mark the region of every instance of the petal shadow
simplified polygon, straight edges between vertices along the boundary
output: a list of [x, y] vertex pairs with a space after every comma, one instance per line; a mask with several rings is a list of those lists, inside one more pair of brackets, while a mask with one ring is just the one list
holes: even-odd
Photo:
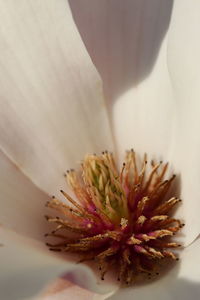
[[168, 29], [172, 12], [173, 0], [166, 1], [152, 0], [154, 1], [138, 0], [129, 0], [125, 1], [117, 0], [100, 0], [102, 1], [94, 0], [93, 1], [87, 0], [83, 1], [79, 0], [69, 0], [74, 18], [79, 31], [88, 51], [103, 80], [106, 95], [111, 103], [125, 92], [145, 79], [151, 72], [155, 62], [164, 37]]

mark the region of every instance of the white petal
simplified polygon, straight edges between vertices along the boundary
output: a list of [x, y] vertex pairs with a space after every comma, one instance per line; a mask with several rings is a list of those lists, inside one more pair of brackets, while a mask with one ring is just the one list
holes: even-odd
[[[200, 145], [199, 133], [200, 123], [199, 119], [200, 107], [199, 100], [200, 90], [199, 86], [200, 74], [200, 43], [199, 39], [200, 31], [200, 1], [181, 0], [175, 1], [172, 9], [173, 1], [128, 1], [124, 3], [117, 1], [86, 1], [77, 0], [70, 2], [78, 28], [97, 68], [102, 76], [109, 101], [113, 131], [121, 159], [126, 149], [132, 147], [141, 154], [145, 152], [158, 159], [169, 160], [174, 170], [179, 175], [179, 184], [184, 204], [179, 214], [184, 218], [186, 223], [185, 232], [185, 241], [188, 245], [200, 232], [199, 203], [200, 193], [199, 189], [200, 175], [199, 159]], [[89, 3], [88, 7], [85, 3]]]
[[36, 187], [34, 185], [27, 177], [23, 175], [17, 166], [15, 165], [0, 151], [0, 191], [1, 195], [0, 206], [0, 222], [2, 225], [22, 234], [30, 237], [35, 239], [44, 240], [44, 234], [50, 230], [47, 226], [47, 222], [44, 218], [44, 215], [48, 213], [47, 209], [45, 208], [45, 204], [49, 199], [49, 197]]
[[43, 244], [22, 238], [22, 237], [7, 230], [0, 229], [0, 241], [3, 245], [0, 249], [1, 273], [0, 274], [0, 298], [6, 300], [24, 300], [37, 295], [44, 287], [48, 282], [63, 274], [69, 274], [73, 275], [75, 283], [80, 284], [85, 288], [98, 293], [104, 293], [114, 288], [112, 285], [106, 284], [102, 286], [97, 285], [94, 275], [88, 267], [84, 265], [77, 265], [71, 261], [66, 262], [64, 258], [49, 252]]
[[102, 94], [102, 86], [100, 78], [89, 57], [74, 24], [67, 1], [63, 0], [32, 0], [28, 1], [24, 0], [10, 0], [6, 1], [0, 0], [0, 38], [1, 48], [0, 63], [1, 67], [0, 76], [0, 145], [3, 150], [40, 188], [51, 193], [63, 186], [62, 174], [67, 168], [74, 167], [87, 152], [95, 152], [107, 148], [112, 148], [112, 140], [108, 123], [106, 110]]
[[152, 0], [154, 1], [134, 0], [120, 1], [113, 0], [109, 1], [105, 0], [100, 1], [96, 0], [91, 1], [89, 0], [70, 0], [69, 2], [77, 25], [84, 42], [96, 66], [102, 77], [107, 95], [112, 102], [117, 98], [149, 75], [153, 67], [164, 36], [168, 28], [173, 2], [172, 0], [166, 1]]
[[135, 286], [126, 289], [122, 289], [113, 296], [105, 298], [111, 300], [118, 300], [122, 299], [124, 300], [139, 299], [143, 300], [145, 299], [152, 300], [156, 299], [169, 300], [178, 300], [199, 299], [200, 291], [200, 272], [198, 267], [200, 263], [199, 250], [200, 252], [200, 240], [196, 240], [191, 246], [184, 250], [182, 254], [180, 263], [162, 278], [158, 280], [145, 285]]
[[184, 249], [181, 256], [181, 261], [179, 273], [179, 277], [185, 280], [188, 280], [199, 284], [199, 294], [200, 292], [200, 270], [197, 266], [199, 265], [200, 261], [199, 253], [200, 249], [200, 238], [198, 237], [190, 246]]
[[197, 0], [192, 1], [184, 0], [175, 2], [169, 33], [168, 52], [168, 67], [171, 81], [173, 87], [175, 119], [173, 132], [172, 149], [171, 153], [172, 159], [176, 164], [176, 168], [180, 173], [180, 181], [182, 197], [184, 201], [183, 212], [187, 225], [185, 229], [186, 238], [188, 242], [192, 241], [200, 232], [200, 220], [199, 216], [200, 202], [199, 203], [200, 195], [199, 185], [200, 179], [200, 161], [199, 157], [200, 149], [200, 138], [199, 134], [200, 122], [200, 104], [199, 100], [200, 96], [200, 41], [198, 37], [200, 36], [200, 2]]

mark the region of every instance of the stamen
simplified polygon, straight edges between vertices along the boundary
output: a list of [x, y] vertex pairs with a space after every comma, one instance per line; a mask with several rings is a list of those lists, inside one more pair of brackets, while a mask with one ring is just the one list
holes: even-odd
[[106, 150], [100, 155], [87, 155], [81, 164], [82, 176], [73, 169], [68, 170], [64, 175], [76, 198], [75, 199], [61, 189], [61, 192], [69, 204], [62, 202], [54, 196], [45, 206], [59, 212], [58, 216], [45, 216], [46, 220], [56, 226], [51, 233], [45, 234], [47, 238], [52, 237], [60, 240], [46, 243], [51, 251], [73, 252], [80, 255], [79, 262], [93, 260], [98, 263], [101, 279], [104, 280], [107, 272], [114, 265], [119, 268], [117, 280], [129, 284], [146, 274], [146, 278], [152, 279], [159, 274], [159, 270], [162, 266], [160, 259], [168, 259], [178, 260], [177, 256], [170, 250], [177, 250], [182, 246], [177, 242], [171, 241], [170, 237], [175, 235], [185, 224], [179, 220], [171, 217], [172, 210], [181, 200], [176, 197], [164, 201], [172, 183], [175, 179], [175, 174], [169, 179], [165, 179], [169, 163], [151, 161], [151, 171], [147, 167], [147, 154], [144, 154], [142, 164], [138, 163], [135, 152], [132, 148], [127, 154], [126, 159], [122, 166], [122, 171], [118, 171], [113, 154]]

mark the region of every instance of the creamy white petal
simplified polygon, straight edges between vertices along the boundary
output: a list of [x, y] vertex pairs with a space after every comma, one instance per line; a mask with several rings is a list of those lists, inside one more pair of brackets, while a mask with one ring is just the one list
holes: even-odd
[[0, 63], [0, 147], [19, 167], [27, 175], [42, 189], [53, 194], [57, 188], [63, 187], [62, 175], [66, 168], [74, 167], [87, 152], [95, 152], [107, 148], [112, 149], [112, 139], [109, 127], [106, 110], [102, 94], [102, 86], [100, 78], [87, 53], [73, 21], [67, 1], [63, 0], [32, 0], [28, 1], [24, 0], [10, 0], [6, 1], [0, 0], [0, 42], [1, 46]]
[[200, 124], [199, 120], [200, 108], [199, 100], [200, 90], [199, 85], [200, 73], [199, 69], [200, 61], [200, 43], [196, 37], [200, 34], [200, 22], [199, 3], [191, 6], [189, 1], [178, 1], [174, 8], [169, 32], [164, 40], [152, 73], [148, 78], [119, 98], [116, 102], [113, 108], [114, 114], [114, 133], [117, 139], [117, 144], [122, 152], [122, 145], [129, 147], [134, 146], [140, 153], [146, 151], [151, 155], [169, 161], [175, 171], [178, 175], [177, 185], [179, 186], [180, 196], [183, 200], [182, 208], [177, 213], [183, 218], [186, 223], [184, 230], [184, 240], [186, 244], [191, 243], [200, 232], [199, 203], [200, 193], [199, 189], [200, 175], [200, 166], [199, 159], [200, 145], [199, 132]]
[[174, 107], [175, 120], [173, 129], [171, 158], [176, 163], [176, 167], [182, 177], [180, 181], [182, 197], [184, 201], [183, 210], [187, 225], [185, 229], [186, 238], [189, 242], [200, 233], [200, 220], [199, 216], [200, 204], [200, 192], [199, 188], [200, 176], [200, 161], [199, 157], [200, 149], [200, 137], [199, 133], [200, 125], [200, 84], [200, 42], [199, 38], [200, 34], [200, 2], [196, 0], [191, 1], [187, 0], [179, 1], [175, 1], [171, 23], [169, 32], [168, 51], [167, 59], [170, 78], [173, 89]]
[[86, 0], [69, 0], [69, 1], [75, 21], [85, 44], [96, 66], [102, 77], [107, 96], [112, 103], [117, 98], [138, 83], [148, 77], [153, 67], [162, 42], [168, 28], [170, 19], [173, 2], [172, 0], [167, 1], [151, 0], [153, 1], [139, 0], [128, 0], [124, 1], [118, 0], [92, 0], [94, 1]]
[[115, 287], [109, 283], [99, 286], [96, 282], [95, 277], [91, 270], [85, 265], [78, 265], [69, 260], [67, 261], [62, 257], [55, 255], [47, 250], [45, 246], [41, 243], [26, 239], [12, 232], [1, 228], [0, 231], [0, 240], [1, 244], [0, 251], [1, 271], [0, 276], [0, 298], [6, 300], [27, 300], [39, 294], [46, 284], [57, 277], [63, 274], [69, 274], [73, 275], [74, 282], [81, 285], [86, 289], [88, 289], [97, 293], [106, 293]]
[[199, 299], [200, 291], [200, 272], [198, 266], [200, 262], [199, 252], [200, 250], [200, 240], [196, 240], [193, 244], [183, 251], [180, 263], [176, 264], [178, 265], [168, 273], [158, 280], [145, 285], [135, 286], [125, 289], [120, 290], [113, 296], [105, 298], [111, 300], [118, 300], [122, 299], [124, 300], [139, 299], [143, 300], [144, 299], [152, 300], [156, 299], [169, 300], [178, 300]]
[[13, 230], [23, 235], [28, 236], [32, 238], [44, 241], [44, 234], [50, 230], [47, 222], [43, 216], [48, 213], [47, 209], [45, 207], [45, 203], [50, 199], [47, 195], [36, 187], [26, 176], [22, 174], [18, 167], [14, 164], [0, 151], [0, 220], [0, 224]]
[[199, 188], [200, 174], [199, 159], [200, 145], [199, 132], [200, 124], [199, 117], [200, 109], [199, 98], [200, 90], [199, 86], [200, 74], [200, 44], [199, 40], [200, 30], [200, 4], [198, 0], [192, 1], [186, 0], [170, 1], [127, 1], [123, 3], [119, 1], [92, 1], [86, 1], [88, 6], [80, 0], [70, 1], [77, 25], [89, 52], [103, 79], [110, 109], [113, 132], [121, 160], [125, 149], [134, 147], [141, 155], [145, 152], [158, 159], [169, 160], [175, 172], [180, 175], [178, 179], [182, 197], [184, 201], [183, 209], [179, 210], [179, 214], [184, 218], [186, 223], [185, 232], [185, 241], [188, 245], [200, 233], [199, 203], [200, 193]]

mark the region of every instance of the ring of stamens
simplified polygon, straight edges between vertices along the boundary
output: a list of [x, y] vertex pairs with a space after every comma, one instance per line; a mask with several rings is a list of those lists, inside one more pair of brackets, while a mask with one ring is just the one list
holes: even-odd
[[[160, 259], [166, 259], [179, 260], [171, 249], [181, 247], [179, 243], [169, 240], [171, 236], [175, 235], [184, 225], [181, 221], [171, 217], [171, 211], [181, 200], [175, 197], [165, 200], [168, 192], [175, 178], [175, 174], [166, 181], [165, 177], [169, 163], [164, 164], [151, 161], [151, 171], [147, 170], [147, 157], [145, 153], [142, 165], [139, 171], [135, 153], [132, 148], [127, 154], [120, 173], [118, 171], [112, 154], [106, 151], [99, 155], [88, 155], [81, 164], [82, 170], [82, 177], [72, 169], [66, 172], [65, 176], [76, 197], [76, 201], [61, 189], [61, 193], [67, 199], [67, 204], [54, 197], [45, 205], [57, 211], [60, 216], [46, 216], [47, 221], [57, 225], [51, 233], [45, 235], [60, 239], [61, 241], [55, 244], [46, 243], [51, 251], [75, 252], [81, 255], [80, 262], [95, 259], [99, 266], [102, 281], [111, 264], [118, 266], [118, 279], [130, 284], [139, 274], [159, 274]], [[68, 232], [72, 233], [69, 238]]]

